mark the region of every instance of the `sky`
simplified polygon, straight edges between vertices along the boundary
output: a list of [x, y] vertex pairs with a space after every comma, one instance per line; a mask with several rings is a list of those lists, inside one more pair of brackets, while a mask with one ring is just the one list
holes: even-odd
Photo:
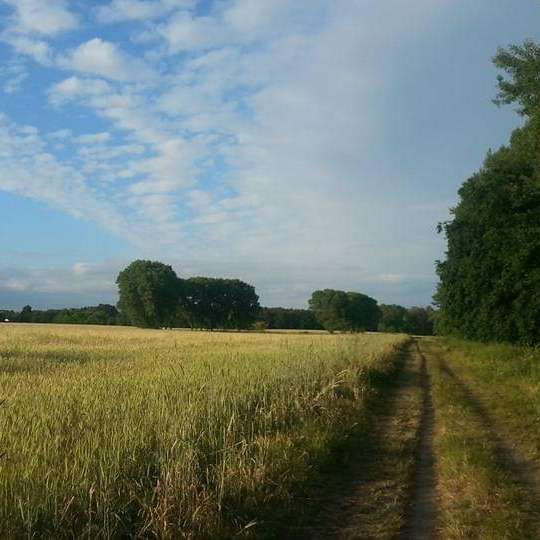
[[504, 144], [521, 119], [511, 108], [499, 109], [490, 102], [496, 93], [496, 70], [490, 62], [498, 47], [540, 37], [540, 1], [534, 0], [98, 0], [0, 0], [0, 308], [77, 306], [116, 302], [116, 274], [132, 260], [142, 258], [170, 263], [181, 277], [199, 275], [242, 278], [255, 286], [263, 305], [303, 307], [314, 289], [333, 288], [364, 292], [385, 303], [429, 305], [436, 285], [435, 260], [444, 257], [444, 239], [435, 232], [437, 223], [447, 219], [460, 184], [479, 168], [487, 151]]

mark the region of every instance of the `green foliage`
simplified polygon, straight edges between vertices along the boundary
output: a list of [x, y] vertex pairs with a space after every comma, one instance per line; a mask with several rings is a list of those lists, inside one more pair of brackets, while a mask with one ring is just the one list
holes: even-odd
[[438, 332], [459, 335], [472, 339], [529, 343], [540, 341], [540, 151], [540, 47], [528, 41], [523, 46], [500, 50], [495, 60], [496, 65], [511, 75], [510, 81], [500, 77], [498, 103], [520, 103], [522, 114], [528, 117], [524, 126], [513, 133], [509, 145], [488, 154], [482, 169], [465, 182], [459, 191], [459, 203], [453, 211], [453, 219], [439, 226], [447, 237], [448, 247], [445, 261], [436, 263], [440, 284], [435, 298], [441, 308], [437, 323]]
[[312, 295], [309, 301], [309, 306], [313, 311], [320, 324], [327, 330], [331, 332], [338, 330], [349, 330], [349, 323], [347, 316], [348, 301], [346, 292], [328, 289], [315, 291]]
[[228, 279], [201, 277], [195, 277], [183, 281], [183, 290], [177, 311], [177, 316], [180, 321], [185, 321], [191, 328], [226, 329], [244, 329], [250, 327], [254, 322], [259, 310], [258, 297], [253, 286], [237, 279]]
[[11, 322], [16, 321], [15, 320], [18, 315], [15, 311], [11, 310], [0, 310], [0, 322], [9, 321]]
[[433, 335], [434, 331], [434, 323], [436, 314], [434, 309], [428, 306], [429, 307], [412, 307], [407, 310], [406, 323], [406, 333], [417, 335]]
[[337, 331], [353, 331], [376, 330], [379, 318], [379, 312], [376, 300], [366, 295], [359, 293], [328, 289], [315, 291], [308, 303], [322, 327], [330, 332]]
[[510, 78], [506, 80], [502, 75], [498, 76], [499, 93], [494, 101], [497, 105], [518, 103], [520, 107], [519, 112], [530, 117], [537, 114], [540, 108], [540, 46], [532, 41], [528, 40], [521, 45], [512, 45], [507, 49], [500, 48], [493, 61], [496, 66], [506, 72]]
[[398, 305], [385, 305], [383, 304], [379, 306], [380, 312], [380, 319], [378, 327], [379, 331], [383, 332], [398, 333], [404, 333], [416, 335], [433, 335], [433, 331], [435, 311], [430, 307], [414, 307], [408, 308]]
[[110, 325], [121, 324], [121, 319], [118, 311], [115, 306], [104, 304], [100, 304], [97, 306], [93, 306], [78, 308], [39, 310], [32, 309], [28, 305], [19, 313], [12, 311], [0, 311], [0, 320], [8, 319], [12, 322], [45, 323], [74, 324], [85, 324]]
[[265, 323], [267, 329], [284, 329], [307, 330], [321, 330], [322, 327], [311, 310], [274, 307], [270, 308], [264, 307], [260, 309], [259, 320]]
[[352, 331], [376, 330], [378, 325], [380, 314], [376, 300], [364, 294], [356, 292], [347, 292], [347, 299], [348, 305], [346, 311], [346, 315], [349, 322], [349, 326]]
[[394, 304], [390, 305], [380, 304], [380, 318], [378, 330], [382, 332], [399, 333], [406, 333], [407, 319], [407, 309], [402, 306]]
[[442, 225], [448, 241], [447, 259], [436, 266], [441, 281], [435, 298], [442, 308], [438, 328], [445, 333], [456, 333], [472, 339], [523, 342], [538, 341], [540, 324], [540, 187], [534, 165], [522, 151], [519, 143], [523, 133], [517, 131], [510, 146], [488, 156], [483, 169], [466, 182], [459, 191], [460, 201], [453, 213], [453, 220]]
[[180, 293], [181, 283], [171, 266], [156, 261], [136, 260], [119, 273], [116, 283], [119, 288], [119, 300], [118, 305], [121, 311], [134, 326], [156, 328], [169, 325], [176, 310]]
[[21, 313], [19, 314], [18, 321], [21, 322], [30, 322], [32, 317], [32, 307], [29, 305], [25, 305], [22, 309]]

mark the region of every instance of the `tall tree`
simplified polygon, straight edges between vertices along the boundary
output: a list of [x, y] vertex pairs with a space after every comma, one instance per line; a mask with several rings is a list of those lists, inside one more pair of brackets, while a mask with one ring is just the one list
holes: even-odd
[[440, 282], [436, 296], [439, 305], [438, 330], [480, 340], [500, 340], [528, 343], [540, 341], [540, 130], [540, 48], [531, 42], [500, 50], [494, 60], [495, 64], [506, 72], [510, 79], [499, 77], [499, 92], [496, 103], [517, 103], [526, 119], [525, 126], [514, 131], [508, 145], [488, 155], [481, 170], [464, 183], [459, 192], [459, 204], [452, 210], [453, 218], [439, 227], [447, 237], [448, 246], [445, 261], [436, 264]]
[[402, 333], [407, 332], [407, 308], [401, 306], [392, 304], [390, 305], [380, 304], [380, 314], [379, 329], [381, 332]]
[[497, 76], [499, 91], [494, 101], [498, 105], [518, 103], [520, 114], [530, 117], [537, 115], [540, 109], [540, 46], [532, 41], [528, 40], [521, 45], [512, 45], [506, 49], [500, 48], [493, 60], [496, 67], [506, 72], [508, 79], [501, 75]]
[[32, 318], [32, 307], [29, 305], [25, 305], [22, 309], [20, 313], [18, 318], [18, 322], [31, 322]]
[[170, 324], [176, 310], [180, 296], [181, 282], [171, 266], [156, 261], [136, 260], [120, 272], [116, 282], [119, 288], [119, 299], [118, 306], [123, 315], [135, 326], [156, 328]]
[[231, 328], [241, 329], [246, 328], [253, 324], [260, 309], [257, 295], [253, 286], [237, 279], [230, 279], [199, 277], [195, 277], [183, 281], [184, 290], [179, 303], [178, 316], [192, 327], [213, 329], [220, 328], [226, 329]]
[[406, 310], [405, 328], [405, 332], [410, 334], [427, 336], [428, 335], [433, 335], [434, 331], [434, 323], [435, 313], [432, 307], [411, 307]]
[[329, 332], [350, 330], [347, 310], [349, 305], [347, 293], [343, 291], [328, 289], [314, 291], [309, 301], [309, 307], [314, 313], [317, 319], [323, 328]]
[[336, 331], [347, 331], [376, 330], [379, 317], [379, 312], [376, 300], [366, 295], [359, 293], [328, 289], [315, 291], [312, 295], [309, 304], [310, 308], [323, 328], [331, 332]]
[[349, 328], [354, 331], [373, 331], [377, 330], [380, 314], [379, 308], [376, 300], [364, 294], [356, 292], [347, 292], [347, 299], [348, 301], [347, 316], [349, 323]]

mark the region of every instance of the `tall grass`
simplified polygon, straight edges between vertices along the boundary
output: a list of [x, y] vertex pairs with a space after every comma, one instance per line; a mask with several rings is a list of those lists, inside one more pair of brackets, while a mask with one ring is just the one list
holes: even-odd
[[0, 401], [0, 486], [0, 537], [107, 537], [138, 536], [168, 538], [229, 537], [236, 533], [259, 534], [271, 527], [271, 508], [293, 501], [296, 488], [312, 474], [314, 466], [327, 456], [333, 443], [349, 431], [372, 388], [372, 379], [392, 370], [394, 351], [405, 341], [403, 336], [372, 335], [362, 336], [232, 334], [154, 331], [133, 329], [62, 326], [3, 325], [0, 329]]

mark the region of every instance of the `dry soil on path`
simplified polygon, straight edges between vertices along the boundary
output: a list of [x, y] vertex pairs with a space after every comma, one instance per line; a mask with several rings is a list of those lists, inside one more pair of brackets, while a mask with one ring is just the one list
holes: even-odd
[[372, 409], [373, 421], [369, 439], [357, 451], [336, 485], [328, 486], [328, 491], [333, 494], [328, 501], [319, 501], [323, 509], [316, 522], [303, 536], [312, 540], [335, 539], [345, 540], [358, 539], [428, 539], [435, 538], [437, 507], [433, 437], [435, 417], [431, 393], [431, 384], [426, 359], [415, 339], [404, 353], [403, 366], [394, 384]]

